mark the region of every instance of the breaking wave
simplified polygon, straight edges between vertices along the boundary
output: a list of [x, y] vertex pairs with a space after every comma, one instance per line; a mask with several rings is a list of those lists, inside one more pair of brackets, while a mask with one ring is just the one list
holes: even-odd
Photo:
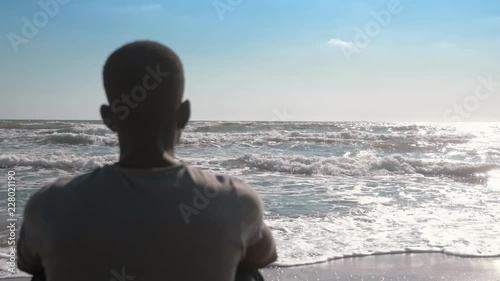
[[443, 133], [429, 134], [388, 134], [353, 131], [318, 133], [293, 132], [272, 130], [272, 131], [252, 133], [242, 133], [238, 134], [230, 133], [197, 133], [193, 132], [184, 134], [181, 143], [185, 145], [218, 145], [249, 144], [257, 146], [280, 144], [295, 144], [299, 143], [306, 144], [343, 144], [347, 143], [362, 144], [371, 144], [365, 142], [370, 141], [375, 145], [382, 143], [388, 143], [388, 145], [409, 144], [416, 146], [423, 146], [423, 144], [460, 144], [467, 143], [472, 136], [470, 135], [460, 135]]
[[265, 171], [292, 174], [312, 175], [317, 174], [321, 175], [342, 176], [364, 176], [390, 174], [420, 174], [426, 176], [438, 176], [461, 177], [466, 178], [500, 168], [498, 164], [481, 164], [446, 161], [443, 160], [435, 161], [405, 158], [399, 155], [395, 155], [383, 157], [376, 157], [372, 156], [352, 158], [346, 157], [315, 157], [293, 156], [268, 156], [246, 155], [234, 160], [227, 160], [220, 164], [227, 166], [249, 167]]
[[107, 136], [92, 135], [81, 133], [54, 133], [43, 137], [39, 142], [46, 144], [57, 144], [80, 145], [105, 145], [109, 146], [114, 145], [118, 145], [118, 141], [116, 137], [111, 135]]
[[0, 168], [27, 167], [49, 169], [78, 170], [85, 171], [118, 161], [118, 155], [94, 156], [49, 155], [47, 156], [34, 155], [19, 154], [15, 155], [0, 155]]

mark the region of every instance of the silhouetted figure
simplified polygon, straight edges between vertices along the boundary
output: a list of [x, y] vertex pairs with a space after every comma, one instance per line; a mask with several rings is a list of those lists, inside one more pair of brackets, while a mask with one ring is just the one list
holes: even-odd
[[276, 260], [275, 244], [270, 231], [263, 221], [263, 205], [258, 195], [251, 187], [232, 177], [208, 173], [175, 160], [174, 148], [190, 117], [190, 103], [183, 100], [184, 76], [181, 61], [172, 50], [158, 43], [147, 41], [137, 41], [119, 48], [108, 58], [103, 71], [104, 85], [109, 104], [101, 106], [101, 113], [106, 125], [118, 135], [120, 146], [119, 163], [98, 168], [89, 173], [68, 179], [61, 179], [43, 188], [31, 197], [25, 208], [24, 220], [18, 244], [18, 266], [22, 270], [49, 281], [134, 280], [233, 281], [238, 267], [238, 277], [242, 280], [254, 280], [261, 278], [256, 270]]

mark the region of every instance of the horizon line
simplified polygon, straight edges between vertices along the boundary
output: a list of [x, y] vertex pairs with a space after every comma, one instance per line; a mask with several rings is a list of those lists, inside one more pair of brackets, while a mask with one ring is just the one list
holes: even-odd
[[[500, 121], [465, 121], [457, 122], [435, 121], [394, 121], [380, 120], [376, 121], [360, 120], [301, 120], [244, 120], [189, 120], [189, 122], [257, 122], [280, 123], [305, 122], [315, 122], [319, 123], [334, 122], [350, 122], [373, 123], [439, 123], [454, 124], [477, 123], [500, 123]], [[1, 119], [0, 117], [0, 121], [67, 121], [90, 122], [98, 122], [103, 120], [97, 119]]]

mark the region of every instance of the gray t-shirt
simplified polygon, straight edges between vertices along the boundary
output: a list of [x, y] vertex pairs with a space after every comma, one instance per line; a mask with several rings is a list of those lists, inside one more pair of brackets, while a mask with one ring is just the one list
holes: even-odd
[[20, 269], [32, 274], [44, 269], [48, 281], [87, 281], [91, 280], [114, 281], [126, 280], [149, 281], [157, 280], [188, 281], [233, 281], [236, 267], [245, 255], [245, 249], [261, 239], [263, 226], [263, 206], [258, 194], [249, 186], [231, 177], [215, 175], [181, 164], [173, 167], [143, 170], [139, 169], [127, 169], [112, 165], [99, 168], [90, 173], [67, 180], [61, 179], [35, 193], [26, 205], [23, 225], [18, 243], [18, 264]]

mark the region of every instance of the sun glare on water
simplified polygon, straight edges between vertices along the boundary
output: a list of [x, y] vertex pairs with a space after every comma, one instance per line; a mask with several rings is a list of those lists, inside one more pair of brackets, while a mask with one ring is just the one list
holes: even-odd
[[488, 174], [488, 187], [493, 189], [496, 190], [500, 191], [500, 169], [495, 170], [491, 171]]

